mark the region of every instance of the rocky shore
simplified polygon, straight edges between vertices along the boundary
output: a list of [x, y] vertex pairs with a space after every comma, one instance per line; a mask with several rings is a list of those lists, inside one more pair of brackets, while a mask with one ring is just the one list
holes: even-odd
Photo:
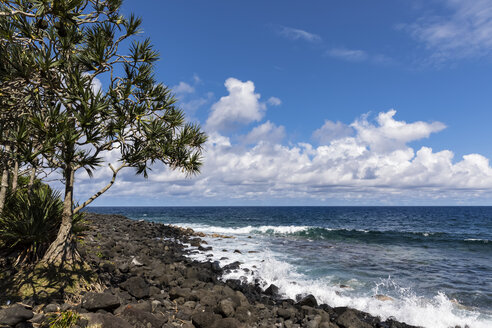
[[[383, 321], [366, 313], [344, 307], [331, 307], [325, 304], [318, 304], [313, 295], [302, 295], [298, 300], [282, 299], [277, 293], [278, 289], [273, 284], [263, 291], [259, 285], [244, 284], [237, 280], [220, 281], [223, 271], [233, 269], [238, 263], [221, 268], [216, 262], [199, 263], [186, 258], [187, 251], [184, 243], [196, 246], [203, 251], [210, 247], [192, 230], [141, 221], [134, 221], [122, 216], [112, 215], [102, 215], [89, 213], [85, 216], [90, 228], [78, 239], [78, 249], [99, 280], [92, 287], [75, 295], [47, 298], [37, 295], [16, 303], [1, 298], [0, 327], [69, 327], [62, 322], [73, 322], [75, 327], [143, 327], [148, 328], [175, 327], [194, 328], [277, 327], [293, 328], [298, 327], [321, 328], [411, 328], [414, 327], [391, 319]], [[10, 262], [4, 259], [0, 264], [0, 268], [5, 271]]]

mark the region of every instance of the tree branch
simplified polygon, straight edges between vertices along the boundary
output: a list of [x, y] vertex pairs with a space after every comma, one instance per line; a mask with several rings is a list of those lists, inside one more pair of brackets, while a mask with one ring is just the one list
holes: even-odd
[[0, 16], [11, 16], [19, 14], [25, 16], [35, 18], [36, 16], [36, 15], [32, 13], [28, 13], [23, 11], [18, 10], [14, 10], [10, 12], [0, 12]]
[[116, 169], [110, 164], [109, 165], [109, 166], [113, 172], [113, 175], [111, 180], [108, 184], [82, 204], [78, 206], [78, 207], [74, 209], [73, 214], [77, 213], [78, 212], [88, 205], [98, 197], [108, 190], [114, 183], [118, 172], [124, 167], [127, 165], [124, 163]]

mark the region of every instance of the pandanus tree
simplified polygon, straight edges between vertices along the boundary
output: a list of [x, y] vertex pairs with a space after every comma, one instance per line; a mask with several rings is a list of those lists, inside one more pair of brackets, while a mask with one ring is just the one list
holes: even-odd
[[[2, 29], [0, 42], [21, 48], [22, 61], [29, 64], [30, 69], [26, 71], [18, 70], [25, 87], [30, 90], [29, 124], [33, 140], [42, 140], [42, 147], [39, 151], [46, 166], [60, 170], [65, 188], [62, 223], [56, 239], [51, 245], [43, 258], [44, 262], [55, 263], [74, 260], [77, 256], [71, 234], [73, 214], [78, 212], [111, 187], [122, 167], [131, 167], [146, 177], [153, 164], [161, 162], [173, 169], [180, 169], [189, 175], [198, 173], [201, 165], [201, 155], [206, 136], [197, 125], [187, 123], [170, 89], [155, 79], [154, 66], [159, 57], [148, 39], [135, 42], [135, 37], [140, 31], [141, 20], [133, 15], [127, 18], [120, 15], [121, 0], [32, 0], [2, 1], [0, 16]], [[75, 173], [79, 170], [85, 170], [90, 176], [99, 166], [109, 165], [112, 175], [109, 183], [80, 205], [74, 207], [74, 195]], [[113, 162], [107, 162], [108, 158], [118, 158]], [[102, 82], [104, 87], [96, 87]]]
[[[0, 200], [0, 215], [4, 206], [8, 189], [14, 194], [17, 188], [17, 183], [20, 167], [32, 169], [34, 164], [39, 159], [34, 146], [34, 140], [28, 132], [28, 113], [33, 104], [31, 100], [32, 86], [23, 78], [25, 71], [30, 69], [29, 61], [25, 61], [26, 57], [25, 49], [22, 45], [13, 43], [7, 43], [4, 39], [0, 39], [0, 127], [0, 165], [1, 177]], [[0, 30], [3, 34], [5, 30], [5, 20], [0, 18]], [[35, 179], [31, 173], [31, 183]]]

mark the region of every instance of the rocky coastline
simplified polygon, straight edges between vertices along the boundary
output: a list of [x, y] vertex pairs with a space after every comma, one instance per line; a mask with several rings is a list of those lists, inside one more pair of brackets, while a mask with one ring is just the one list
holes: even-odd
[[[78, 249], [98, 279], [90, 288], [68, 297], [61, 289], [59, 298], [55, 297], [44, 298], [36, 294], [29, 298], [11, 302], [1, 295], [0, 327], [55, 327], [55, 318], [64, 318], [67, 322], [72, 319], [75, 327], [130, 327], [169, 328], [173, 327], [196, 328], [274, 327], [343, 328], [416, 328], [392, 319], [383, 321], [364, 312], [344, 307], [331, 307], [325, 304], [318, 304], [313, 295], [302, 295], [298, 300], [282, 299], [274, 284], [264, 290], [258, 285], [242, 283], [238, 280], [220, 281], [223, 271], [234, 269], [236, 263], [221, 268], [217, 262], [197, 262], [185, 257], [188, 251], [183, 244], [190, 244], [205, 252], [209, 246], [192, 229], [185, 229], [151, 222], [131, 220], [123, 216], [86, 213], [86, 219], [89, 227], [78, 240]], [[0, 270], [8, 273], [9, 260], [4, 258], [0, 263]]]

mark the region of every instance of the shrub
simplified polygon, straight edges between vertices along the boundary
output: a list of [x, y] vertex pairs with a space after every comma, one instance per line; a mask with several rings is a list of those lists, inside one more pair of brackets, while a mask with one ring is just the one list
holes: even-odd
[[[61, 223], [63, 207], [63, 203], [60, 197], [61, 193], [52, 189], [47, 185], [40, 183], [36, 183], [30, 193], [26, 188], [21, 188], [14, 194], [10, 194], [6, 202], [4, 210], [0, 219], [0, 247], [5, 248], [18, 250], [20, 253], [18, 261], [25, 261], [30, 262], [35, 261], [43, 255], [49, 245], [55, 238]], [[82, 218], [79, 215], [74, 219], [78, 221]]]
[[80, 316], [76, 313], [71, 311], [67, 311], [61, 313], [50, 321], [50, 328], [67, 328], [71, 327], [76, 324]]

